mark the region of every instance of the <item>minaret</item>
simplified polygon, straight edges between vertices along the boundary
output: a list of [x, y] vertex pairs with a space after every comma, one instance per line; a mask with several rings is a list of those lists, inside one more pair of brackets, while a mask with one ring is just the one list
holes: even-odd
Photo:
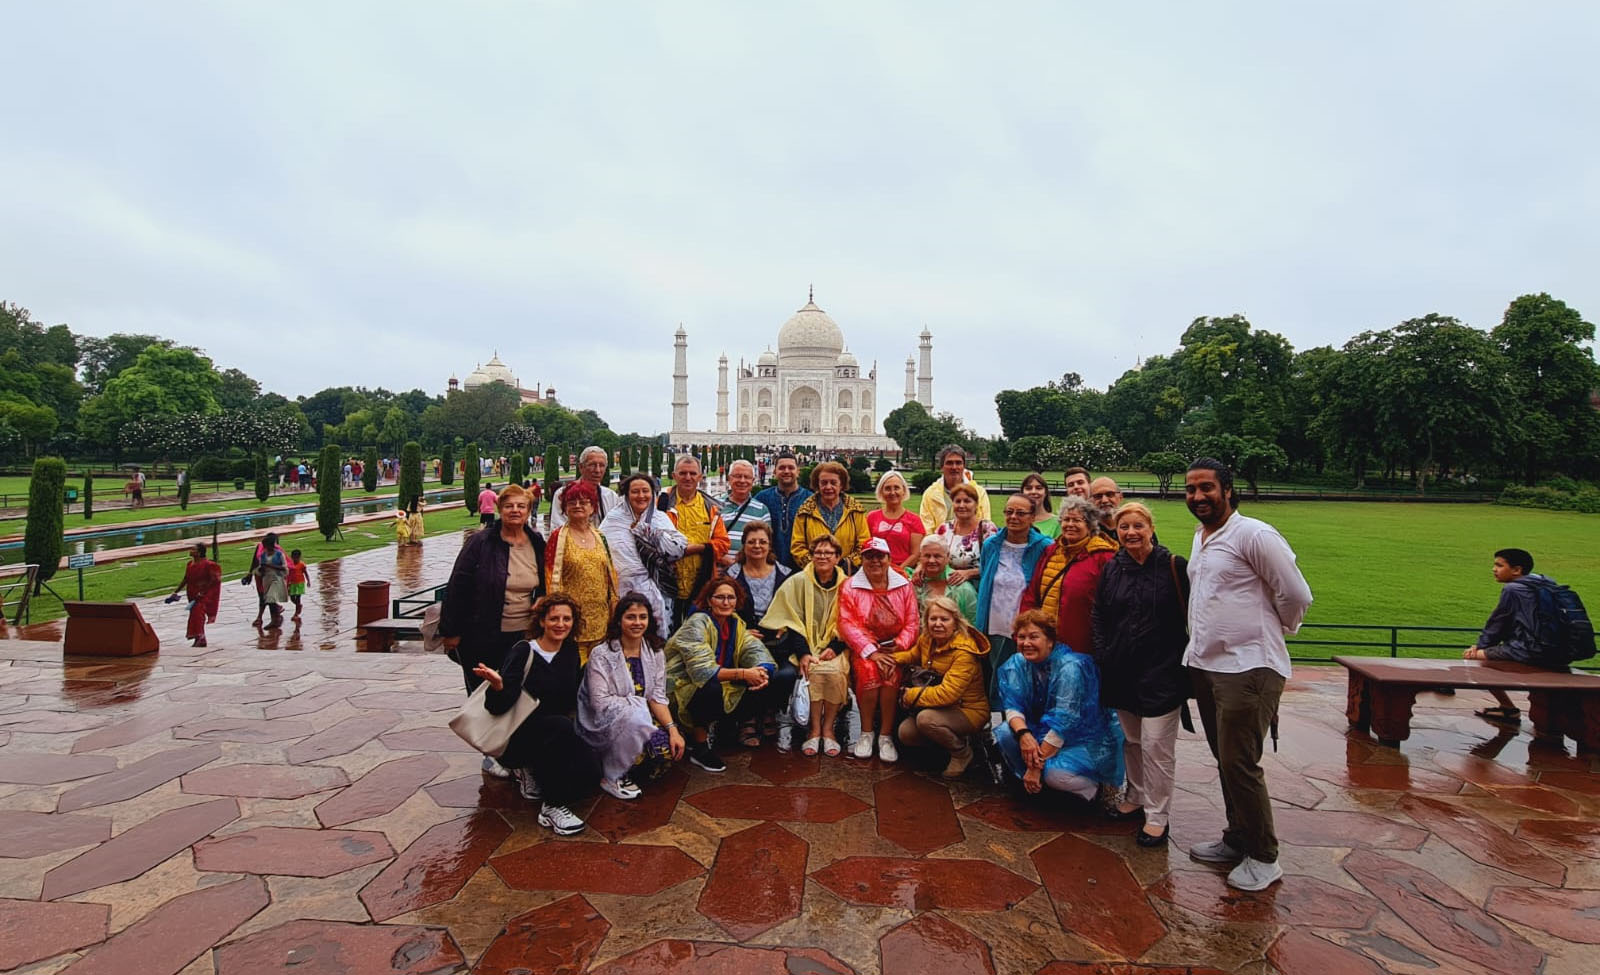
[[728, 432], [728, 359], [724, 352], [718, 359], [718, 377], [716, 427], [717, 432], [722, 433]]
[[925, 409], [931, 413], [933, 406], [932, 388], [933, 380], [931, 365], [931, 334], [925, 327], [920, 336], [920, 366], [917, 381], [917, 399]]
[[672, 418], [672, 432], [686, 432], [688, 428], [687, 412], [688, 408], [688, 392], [687, 347], [686, 332], [680, 323], [675, 335], [675, 359], [673, 381]]
[[915, 360], [909, 355], [905, 364], [905, 381], [904, 402], [909, 403], [916, 399], [915, 375]]

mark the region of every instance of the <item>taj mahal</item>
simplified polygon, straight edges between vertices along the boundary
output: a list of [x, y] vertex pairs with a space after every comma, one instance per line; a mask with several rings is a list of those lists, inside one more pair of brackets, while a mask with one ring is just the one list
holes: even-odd
[[[732, 392], [728, 383], [729, 361], [725, 353], [718, 358], [716, 430], [689, 430], [687, 333], [680, 324], [675, 334], [671, 440], [674, 444], [771, 446], [797, 443], [831, 451], [895, 452], [899, 446], [880, 432], [876, 362], [864, 373], [856, 357], [848, 351], [839, 325], [815, 303], [815, 294], [779, 328], [776, 353], [770, 346], [751, 363], [740, 359]], [[931, 334], [925, 328], [920, 335], [920, 365], [908, 355], [905, 365], [904, 402], [915, 400], [932, 411]]]

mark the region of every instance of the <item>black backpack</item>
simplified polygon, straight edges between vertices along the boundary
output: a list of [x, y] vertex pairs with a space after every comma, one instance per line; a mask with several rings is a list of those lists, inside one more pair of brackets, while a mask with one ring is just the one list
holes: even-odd
[[1547, 578], [1533, 587], [1537, 597], [1538, 641], [1541, 648], [1546, 648], [1556, 657], [1570, 663], [1593, 657], [1597, 652], [1594, 628], [1581, 599], [1572, 589]]

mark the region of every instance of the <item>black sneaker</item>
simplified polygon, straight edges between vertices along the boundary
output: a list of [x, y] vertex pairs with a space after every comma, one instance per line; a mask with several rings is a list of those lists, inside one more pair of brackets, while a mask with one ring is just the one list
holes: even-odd
[[690, 760], [696, 765], [710, 773], [719, 774], [725, 771], [727, 766], [711, 748], [708, 743], [700, 743], [693, 746], [690, 750]]

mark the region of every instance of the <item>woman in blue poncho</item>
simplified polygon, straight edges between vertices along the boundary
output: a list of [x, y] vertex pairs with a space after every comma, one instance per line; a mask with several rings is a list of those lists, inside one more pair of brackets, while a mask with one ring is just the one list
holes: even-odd
[[1090, 800], [1112, 796], [1123, 782], [1123, 736], [1113, 714], [1100, 706], [1098, 673], [1092, 659], [1056, 641], [1056, 628], [1049, 612], [1029, 610], [1016, 617], [1013, 634], [1019, 651], [1002, 665], [996, 676], [1003, 719], [994, 736], [1010, 767], [1031, 794], [1047, 788]]

